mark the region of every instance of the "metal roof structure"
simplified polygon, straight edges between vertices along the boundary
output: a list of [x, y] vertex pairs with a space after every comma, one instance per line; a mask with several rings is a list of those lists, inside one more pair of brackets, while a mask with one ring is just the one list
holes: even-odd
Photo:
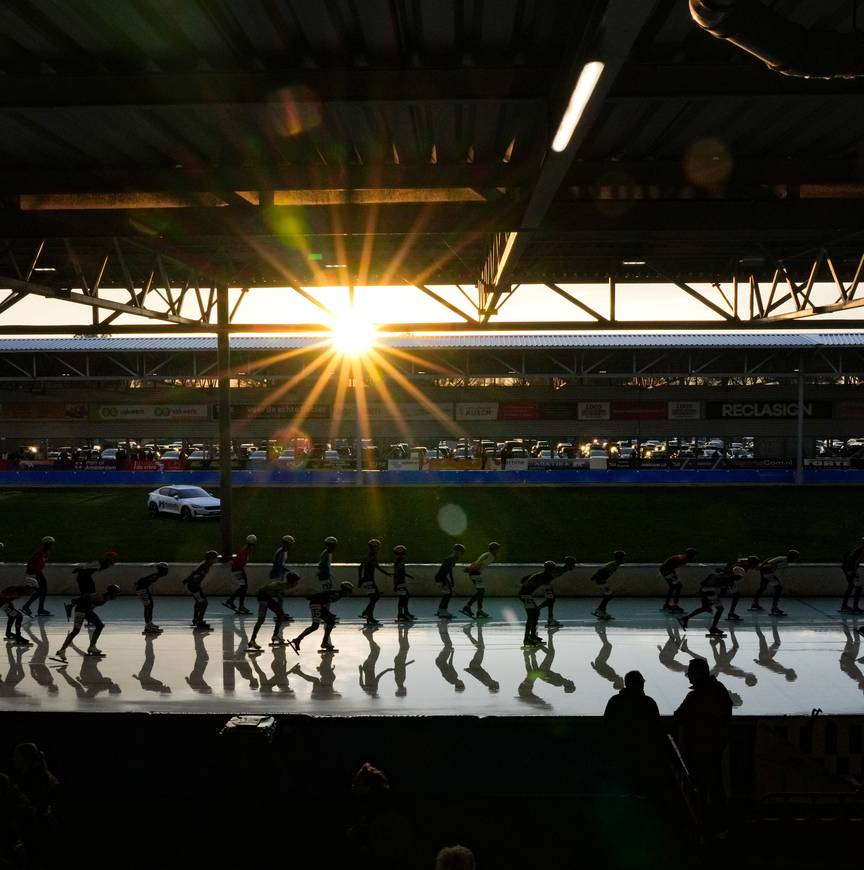
[[[504, 334], [396, 336], [380, 336], [376, 343], [383, 349], [428, 350], [585, 349], [673, 348], [678, 349], [762, 349], [808, 350], [833, 347], [864, 348], [864, 333], [850, 331], [842, 333], [771, 333], [733, 332], [657, 334], [585, 334]], [[216, 337], [161, 337], [112, 338], [0, 339], [0, 353], [127, 353], [217, 351]], [[307, 336], [259, 336], [233, 335], [230, 340], [231, 351], [276, 351], [302, 349], [316, 350], [329, 343]]]
[[[418, 286], [471, 329], [494, 324], [501, 306], [520, 283], [545, 283], [594, 320], [588, 327], [616, 329], [615, 282], [666, 281], [703, 303], [707, 321], [718, 318], [730, 327], [856, 308], [864, 239], [860, 223], [862, 117], [857, 83], [786, 78], [694, 25], [684, 0], [436, 0], [432, 2], [264, 0], [80, 0], [20, 0], [0, 6], [0, 217], [1, 316], [31, 294], [92, 307], [94, 333], [112, 332], [122, 314], [212, 332], [217, 320], [217, 287], [289, 286], [327, 312], [308, 286], [402, 283]], [[807, 27], [850, 32], [855, 8], [846, 0], [778, 0], [771, 8]], [[600, 59], [606, 66], [568, 145], [558, 153], [550, 145], [585, 63]], [[557, 284], [609, 280], [609, 308], [600, 312]], [[428, 285], [458, 284], [471, 288], [462, 304], [442, 299]], [[723, 283], [724, 299], [709, 299], [690, 285], [702, 281]], [[817, 302], [814, 285], [822, 279], [837, 288], [833, 298]], [[99, 295], [107, 286], [129, 290], [126, 303]]]
[[[393, 391], [404, 392], [406, 380], [421, 384], [470, 384], [490, 379], [523, 382], [527, 385], [557, 383], [628, 383], [654, 379], [680, 379], [709, 383], [725, 378], [794, 381], [802, 370], [808, 379], [828, 383], [864, 378], [864, 332], [826, 334], [717, 332], [694, 334], [574, 334], [381, 336], [368, 365], [359, 365], [370, 385], [385, 380]], [[110, 388], [159, 384], [169, 387], [210, 387], [230, 379], [245, 385], [291, 383], [301, 392], [319, 381], [323, 367], [317, 364], [330, 353], [330, 343], [305, 336], [231, 336], [230, 366], [220, 363], [216, 338], [203, 336], [134, 338], [0, 339], [0, 383], [29, 389], [38, 384], [95, 385]], [[330, 373], [328, 389], [334, 389], [337, 377]]]

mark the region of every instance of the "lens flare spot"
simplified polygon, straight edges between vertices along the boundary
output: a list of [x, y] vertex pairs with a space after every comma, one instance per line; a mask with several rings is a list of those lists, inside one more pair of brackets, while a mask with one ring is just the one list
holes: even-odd
[[463, 534], [467, 527], [467, 516], [464, 510], [460, 506], [450, 503], [442, 506], [438, 511], [437, 520], [438, 524], [442, 531], [451, 536], [459, 536]]
[[726, 183], [732, 174], [733, 166], [733, 157], [724, 143], [716, 139], [709, 139], [697, 140], [688, 148], [684, 163], [685, 174], [692, 184], [703, 187], [715, 187]]

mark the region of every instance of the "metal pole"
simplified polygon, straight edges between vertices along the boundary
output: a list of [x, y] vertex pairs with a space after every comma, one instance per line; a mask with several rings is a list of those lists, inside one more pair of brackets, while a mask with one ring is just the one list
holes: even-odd
[[804, 415], [804, 366], [803, 357], [799, 358], [798, 379], [797, 416], [796, 470], [795, 479], [796, 484], [800, 485], [803, 484], [803, 437]]
[[221, 518], [220, 522], [223, 556], [228, 557], [232, 552], [233, 529], [232, 524], [232, 438], [230, 388], [230, 349], [228, 328], [229, 322], [229, 288], [221, 281], [216, 290], [217, 323], [219, 328], [217, 339], [218, 397], [219, 417], [218, 421], [220, 460], [219, 464], [220, 478]]

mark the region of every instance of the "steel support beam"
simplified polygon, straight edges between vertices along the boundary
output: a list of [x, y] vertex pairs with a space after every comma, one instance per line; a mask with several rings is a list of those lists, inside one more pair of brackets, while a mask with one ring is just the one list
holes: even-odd
[[[93, 309], [104, 309], [123, 314], [185, 326], [193, 327], [200, 326], [201, 322], [193, 319], [119, 302], [81, 292], [77, 292], [70, 289], [48, 287], [34, 282], [23, 281], [6, 277], [0, 277], [0, 287], [26, 295], [34, 295], [65, 302], [88, 306]], [[95, 323], [93, 327], [104, 332], [108, 328], [108, 324]]]
[[5, 167], [0, 170], [0, 194], [26, 194], [30, 195], [169, 192], [186, 193], [209, 193], [222, 191], [297, 190], [364, 190], [520, 187], [536, 176], [536, 166], [500, 162], [456, 164], [435, 163], [415, 164], [339, 165], [334, 166], [270, 163], [240, 165], [198, 166], [105, 167], [96, 165], [78, 168], [74, 172], [53, 168]]
[[229, 338], [229, 299], [228, 288], [224, 281], [219, 281], [216, 292], [217, 322], [220, 328], [217, 339], [218, 397], [219, 418], [218, 422], [220, 453], [219, 467], [220, 473], [220, 491], [221, 507], [220, 522], [222, 553], [223, 558], [229, 558], [233, 551], [232, 500], [233, 491], [232, 480], [232, 431], [230, 390], [231, 370], [231, 360]]
[[[379, 324], [380, 333], [481, 333], [486, 331], [508, 333], [559, 332], [610, 332], [671, 331], [716, 332], [730, 329], [728, 322], [717, 320], [619, 320], [613, 321], [504, 321], [495, 323], [486, 328], [465, 321]], [[332, 330], [325, 324], [301, 323], [252, 323], [232, 324], [225, 330], [215, 323], [180, 326], [155, 322], [150, 324], [112, 324], [108, 330], [100, 326], [73, 324], [0, 324], [0, 335], [18, 336], [37, 335], [64, 335], [79, 336], [111, 334], [116, 336], [141, 335], [211, 335], [223, 332], [239, 335], [250, 334], [295, 334], [326, 335]], [[795, 330], [859, 330], [864, 328], [864, 320], [806, 318], [795, 321]], [[789, 329], [789, 321], [771, 318], [764, 320], [741, 320], [734, 323], [733, 331], [777, 329]]]
[[259, 104], [292, 104], [404, 102], [495, 102], [512, 103], [545, 101], [553, 70], [546, 67], [514, 67], [507, 68], [470, 67], [377, 69], [306, 69], [298, 68], [264, 72], [222, 72], [95, 74], [65, 75], [53, 74], [4, 76], [0, 97], [0, 108], [49, 108], [88, 106], [159, 106]]

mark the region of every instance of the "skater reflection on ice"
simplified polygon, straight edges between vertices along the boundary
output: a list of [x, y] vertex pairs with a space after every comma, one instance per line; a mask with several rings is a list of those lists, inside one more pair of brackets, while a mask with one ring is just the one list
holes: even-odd
[[499, 682], [493, 678], [482, 666], [485, 652], [485, 645], [483, 639], [483, 627], [479, 621], [476, 625], [477, 635], [476, 641], [472, 634], [472, 627], [470, 623], [464, 626], [463, 630], [469, 640], [475, 648], [475, 653], [465, 671], [485, 686], [493, 693], [498, 692], [500, 688]]
[[599, 676], [611, 682], [614, 688], [619, 689], [624, 688], [624, 682], [622, 677], [607, 663], [612, 651], [612, 645], [607, 637], [605, 624], [599, 623], [595, 625], [595, 630], [601, 641], [601, 648], [596, 657], [591, 663], [591, 666]]
[[6, 649], [9, 668], [4, 679], [0, 680], [0, 698], [6, 699], [25, 698], [27, 694], [19, 691], [17, 687], [26, 676], [23, 665], [23, 647], [19, 646], [14, 647], [7, 644]]
[[223, 689], [226, 694], [232, 693], [236, 690], [235, 681], [235, 673], [239, 674], [243, 680], [247, 682], [250, 689], [255, 690], [259, 689], [259, 683], [245, 654], [248, 643], [248, 637], [244, 622], [226, 618], [223, 622]]
[[202, 694], [212, 694], [213, 688], [204, 680], [204, 674], [209, 662], [209, 658], [205, 644], [205, 639], [206, 635], [202, 632], [193, 632], [195, 651], [195, 659], [192, 671], [186, 678], [187, 684], [195, 691]]
[[360, 632], [366, 639], [369, 645], [369, 653], [363, 664], [358, 666], [359, 670], [359, 684], [365, 693], [371, 697], [378, 697], [378, 693], [380, 680], [385, 674], [395, 669], [391, 667], [376, 673], [376, 666], [381, 650], [380, 646], [376, 643], [374, 636], [378, 626], [373, 623], [368, 623]]
[[[758, 681], [755, 674], [733, 665], [733, 660], [740, 649], [734, 630], [730, 628], [729, 633], [730, 648], [727, 647], [725, 638], [711, 638], [710, 644], [715, 664], [710, 673], [715, 677], [720, 674], [744, 680], [745, 685], [749, 687], [755, 686]], [[728, 690], [735, 707], [743, 706], [743, 699], [735, 692]]]
[[534, 685], [540, 674], [537, 658], [538, 647], [523, 648], [523, 656], [526, 674], [524, 679], [517, 688], [517, 697], [520, 701], [544, 708], [551, 708], [551, 704], [534, 693]]
[[287, 673], [287, 665], [285, 647], [281, 645], [274, 647], [271, 665], [271, 676], [267, 675], [260, 666], [258, 657], [251, 657], [251, 665], [258, 677], [255, 682], [262, 694], [272, 693], [276, 691], [280, 693], [293, 696], [294, 692], [289, 683]]
[[676, 657], [679, 652], [688, 655], [693, 656], [688, 647], [686, 637], [682, 638], [678, 626], [667, 620], [666, 630], [667, 634], [667, 641], [662, 645], [656, 645], [659, 652], [659, 661], [668, 669], [676, 673], [686, 673], [688, 664], [678, 661]]
[[754, 662], [776, 674], [784, 676], [787, 681], [791, 682], [797, 679], [797, 673], [793, 668], [782, 666], [775, 658], [781, 646], [780, 634], [776, 623], [771, 626], [773, 638], [771, 644], [769, 645], [760, 625], [757, 621], [754, 627], [759, 641], [759, 653]]
[[152, 676], [152, 671], [155, 664], [155, 654], [154, 643], [156, 635], [149, 632], [145, 637], [145, 656], [144, 661], [137, 675], [133, 675], [133, 678], [138, 680], [142, 688], [146, 691], [156, 692], [160, 694], [171, 694], [171, 688], [166, 684], [157, 679]]
[[409, 646], [408, 633], [411, 627], [412, 623], [402, 623], [397, 626], [398, 649], [397, 653], [394, 659], [394, 679], [396, 686], [396, 697], [405, 697], [407, 694], [407, 689], [405, 683], [407, 672], [407, 666], [414, 663], [414, 660], [408, 660]]
[[334, 690], [333, 686], [335, 681], [335, 671], [333, 667], [334, 651], [327, 650], [321, 653], [321, 661], [317, 669], [319, 677], [310, 676], [303, 672], [299, 663], [294, 666], [290, 672], [311, 684], [311, 698], [318, 700], [335, 700], [341, 698], [340, 693]]
[[[32, 621], [25, 630], [33, 645], [29, 662], [29, 669], [31, 678], [51, 695], [55, 694], [60, 690], [54, 680], [52, 670], [46, 663], [50, 652], [49, 642], [44, 621]], [[33, 632], [34, 626], [38, 631], [38, 638]]]
[[[549, 629], [547, 633], [547, 641], [545, 645], [523, 650], [523, 656], [526, 672], [526, 677], [517, 689], [517, 695], [520, 700], [540, 706], [551, 707], [549, 703], [534, 693], [534, 685], [538, 679], [556, 687], [563, 688], [564, 692], [568, 694], [575, 692], [575, 683], [571, 680], [552, 670], [552, 665], [555, 657], [554, 638], [554, 629]], [[542, 649], [544, 655], [543, 660], [538, 663], [537, 656]]]
[[62, 664], [55, 669], [60, 675], [75, 692], [78, 700], [95, 700], [103, 691], [112, 694], [121, 694], [121, 687], [109, 677], [104, 676], [99, 669], [100, 661], [98, 657], [87, 656], [82, 649], [73, 644], [71, 648], [82, 657], [81, 669], [77, 678], [70, 676], [67, 669], [68, 665]]
[[442, 643], [442, 648], [435, 659], [435, 663], [445, 681], [453, 686], [456, 692], [462, 692], [465, 688], [465, 684], [460, 678], [457, 670], [453, 664], [455, 650], [449, 635], [449, 624], [445, 619], [438, 622], [439, 633]]
[[858, 664], [862, 661], [859, 657], [861, 638], [857, 631], [851, 630], [844, 618], [843, 627], [846, 642], [840, 656], [839, 662], [841, 671], [856, 682], [859, 689], [864, 691], [864, 673]]

